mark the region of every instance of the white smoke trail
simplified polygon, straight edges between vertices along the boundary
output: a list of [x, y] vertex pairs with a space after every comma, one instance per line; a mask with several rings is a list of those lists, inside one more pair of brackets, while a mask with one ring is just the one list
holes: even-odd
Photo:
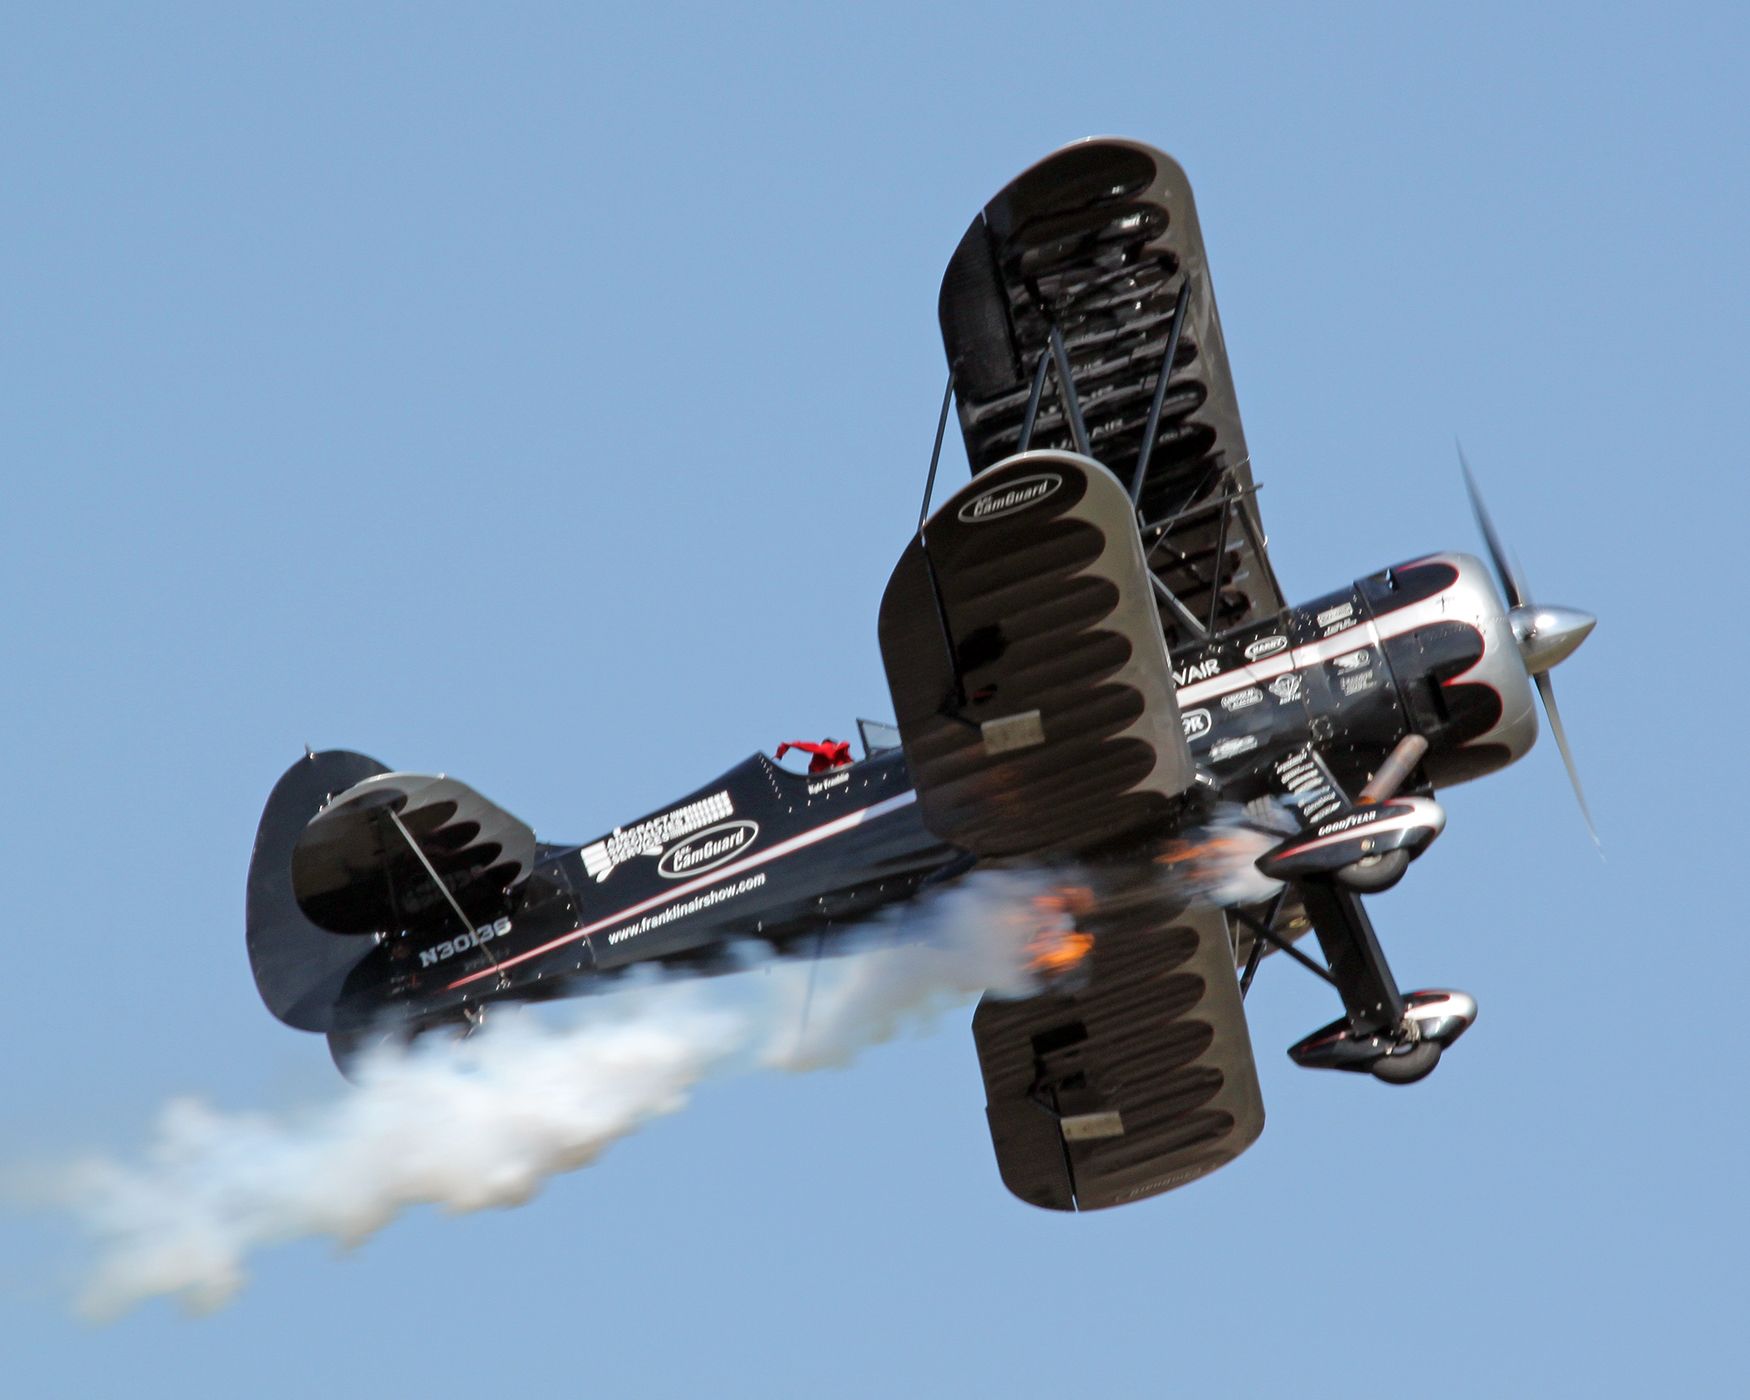
[[498, 1016], [489, 1030], [463, 1040], [380, 1053], [360, 1065], [358, 1086], [291, 1115], [224, 1113], [192, 1098], [166, 1104], [143, 1155], [131, 1162], [89, 1157], [61, 1173], [57, 1197], [93, 1241], [97, 1255], [77, 1304], [91, 1318], [109, 1319], [152, 1297], [173, 1297], [196, 1312], [224, 1306], [244, 1286], [248, 1256], [275, 1243], [320, 1236], [356, 1246], [412, 1205], [431, 1204], [455, 1213], [521, 1204], [551, 1175], [583, 1166], [649, 1119], [676, 1112], [707, 1076], [757, 1064], [796, 1070], [848, 1062], [859, 1050], [987, 987], [1022, 994], [1029, 986], [1027, 942], [1039, 927], [1030, 905], [1044, 878], [990, 873], [913, 908], [881, 946], [809, 967], [784, 964], [765, 977], [661, 984], [577, 1003], [582, 1023], [558, 1029], [531, 1015]]
[[[578, 1023], [558, 1028], [534, 1015], [495, 1015], [489, 1029], [466, 1039], [377, 1052], [359, 1064], [358, 1086], [296, 1113], [223, 1113], [192, 1097], [167, 1103], [139, 1159], [86, 1158], [58, 1173], [54, 1196], [91, 1238], [97, 1255], [77, 1303], [86, 1316], [106, 1320], [154, 1297], [172, 1297], [196, 1312], [227, 1305], [245, 1284], [248, 1257], [272, 1244], [320, 1236], [357, 1246], [410, 1207], [429, 1204], [454, 1213], [522, 1204], [556, 1173], [580, 1168], [647, 1121], [684, 1108], [693, 1089], [713, 1074], [760, 1067], [799, 1071], [848, 1063], [858, 1052], [985, 990], [1023, 996], [1036, 986], [1030, 964], [1042, 926], [1038, 898], [1073, 872], [982, 872], [879, 923], [852, 955], [769, 965], [765, 977], [660, 982], [576, 1003]], [[1234, 809], [1168, 847], [1157, 869], [1187, 900], [1220, 904], [1264, 897], [1277, 886], [1252, 871], [1251, 860], [1277, 840], [1270, 817]]]
[[245, 1257], [265, 1245], [318, 1235], [358, 1245], [409, 1206], [430, 1203], [457, 1212], [520, 1204], [551, 1174], [581, 1166], [644, 1122], [683, 1107], [694, 1084], [744, 1046], [749, 1029], [737, 1015], [670, 996], [568, 1031], [551, 1031], [529, 1017], [464, 1041], [378, 1054], [362, 1064], [358, 1088], [292, 1115], [225, 1114], [191, 1098], [166, 1104], [143, 1159], [131, 1164], [96, 1158], [74, 1164], [65, 1179], [64, 1200], [96, 1243], [99, 1257], [79, 1299], [80, 1311], [98, 1320], [113, 1318], [146, 1298], [173, 1295], [197, 1312], [229, 1303], [245, 1281]]
[[909, 1022], [924, 1020], [987, 989], [1004, 996], [1024, 996], [1037, 985], [1029, 965], [1029, 943], [1042, 929], [1034, 900], [1053, 883], [1045, 874], [987, 871], [934, 897], [919, 913], [922, 930], [899, 926], [899, 938], [864, 947], [817, 979], [791, 976], [779, 985], [778, 1012], [760, 1058], [765, 1066], [797, 1072], [846, 1065], [860, 1050], [891, 1038]]

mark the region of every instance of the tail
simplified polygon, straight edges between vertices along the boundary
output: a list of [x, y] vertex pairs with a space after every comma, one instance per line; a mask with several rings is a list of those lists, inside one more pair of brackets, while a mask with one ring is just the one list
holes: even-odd
[[307, 919], [293, 891], [293, 849], [307, 825], [328, 800], [365, 779], [391, 771], [365, 755], [339, 750], [307, 754], [284, 773], [270, 795], [258, 828], [249, 871], [247, 893], [247, 947], [257, 988], [268, 1009], [282, 1022], [302, 1030], [325, 1033], [333, 1028], [335, 1009], [349, 973], [376, 946], [371, 938], [330, 932]]

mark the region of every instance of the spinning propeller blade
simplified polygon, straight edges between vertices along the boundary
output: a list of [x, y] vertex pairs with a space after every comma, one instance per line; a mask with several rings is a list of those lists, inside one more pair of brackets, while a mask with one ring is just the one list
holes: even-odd
[[1592, 841], [1602, 855], [1602, 846], [1587, 804], [1576, 763], [1565, 734], [1549, 671], [1578, 647], [1596, 624], [1596, 617], [1576, 609], [1532, 603], [1524, 573], [1498, 536], [1460, 443], [1457, 452], [1473, 512], [1510, 607], [1509, 620], [1521, 658], [1535, 683]]
[[1515, 561], [1511, 559], [1498, 536], [1460, 443], [1457, 450], [1474, 517], [1484, 538], [1497, 574], [1501, 581], [1510, 607], [1518, 607], [1528, 602], [1528, 593]]
[[1602, 851], [1602, 846], [1585, 798], [1577, 766], [1571, 751], [1560, 716], [1549, 674], [1546, 670], [1535, 675], [1534, 679], [1545, 709], [1551, 730], [1559, 749], [1589, 833], [1595, 845]]

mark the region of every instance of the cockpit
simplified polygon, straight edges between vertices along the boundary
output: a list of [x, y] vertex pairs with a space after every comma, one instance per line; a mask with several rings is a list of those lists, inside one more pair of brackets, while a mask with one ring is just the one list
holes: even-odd
[[807, 773], [816, 775], [851, 765], [901, 748], [901, 737], [894, 724], [859, 718], [857, 724], [862, 751], [862, 759], [853, 758], [851, 742], [828, 736], [820, 740], [786, 740], [778, 745], [773, 757], [780, 762], [792, 753], [807, 756]]

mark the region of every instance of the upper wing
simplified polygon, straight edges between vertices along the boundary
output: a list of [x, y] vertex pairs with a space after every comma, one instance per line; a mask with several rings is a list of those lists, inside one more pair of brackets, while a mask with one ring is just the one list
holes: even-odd
[[1264, 1112], [1225, 919], [1220, 910], [1179, 911], [1161, 901], [1143, 871], [1126, 891], [1095, 873], [1097, 909], [1079, 922], [1094, 938], [1087, 981], [1079, 990], [1010, 1001], [986, 996], [972, 1022], [987, 1094], [987, 1115], [1002, 1179], [1015, 1196], [1043, 1208], [1087, 1210], [1117, 1205], [1169, 1190], [1215, 1170], [1243, 1152], [1262, 1131]]
[[924, 823], [942, 839], [986, 857], [1086, 850], [1134, 828], [1157, 827], [1171, 817], [1194, 772], [1176, 701], [1171, 671], [1128, 496], [1109, 471], [1087, 458], [1059, 452], [1028, 452], [977, 477], [944, 505], [904, 552], [883, 595], [879, 642]]
[[[1160, 151], [1128, 141], [1098, 139], [1067, 146], [1017, 177], [975, 217], [947, 267], [940, 292], [939, 315], [968, 452], [975, 474], [1017, 451], [1033, 378], [1054, 324], [1062, 334], [1091, 453], [1129, 487], [1135, 473], [1181, 287], [1190, 282], [1190, 297], [1139, 500], [1151, 565], [1181, 607], [1163, 601], [1163, 623], [1174, 646], [1281, 610], [1284, 601], [1267, 559], [1245, 443], [1191, 190], [1182, 168]], [[1061, 394], [1045, 394], [1031, 446], [1068, 448], [1073, 441]]]

